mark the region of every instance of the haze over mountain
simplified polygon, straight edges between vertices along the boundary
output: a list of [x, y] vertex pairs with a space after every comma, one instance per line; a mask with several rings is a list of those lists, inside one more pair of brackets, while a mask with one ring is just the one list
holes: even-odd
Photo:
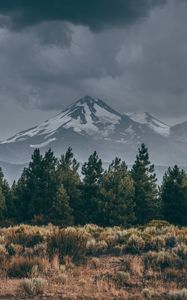
[[84, 161], [96, 149], [106, 164], [116, 156], [122, 157], [128, 164], [132, 164], [135, 158], [137, 151], [139, 145], [143, 142], [148, 146], [152, 161], [157, 165], [161, 165], [165, 166], [177, 163], [184, 166], [187, 165], [187, 135], [185, 135], [185, 130], [187, 122], [171, 127], [156, 118], [147, 112], [143, 113], [131, 113], [121, 114], [108, 105], [101, 99], [85, 96], [69, 106], [64, 110], [50, 119], [30, 129], [25, 130], [7, 139], [0, 142], [0, 160], [15, 165], [28, 163], [35, 148], [40, 148], [42, 153], [51, 148], [59, 157], [70, 145], [79, 161]]

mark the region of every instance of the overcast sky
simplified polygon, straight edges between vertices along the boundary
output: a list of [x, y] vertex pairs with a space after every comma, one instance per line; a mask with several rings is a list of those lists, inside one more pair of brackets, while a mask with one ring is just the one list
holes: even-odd
[[0, 0], [0, 139], [4, 138], [43, 121], [84, 95], [88, 95], [101, 98], [120, 112], [139, 111], [148, 111], [165, 121], [172, 123], [187, 119], [187, 0], [181, 0], [52, 0]]

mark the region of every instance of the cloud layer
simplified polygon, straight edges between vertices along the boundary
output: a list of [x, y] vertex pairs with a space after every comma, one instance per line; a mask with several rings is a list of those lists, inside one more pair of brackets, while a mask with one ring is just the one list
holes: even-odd
[[[44, 1], [33, 1], [31, 7], [25, 6], [26, 1], [5, 1], [1, 0], [0, 7], [0, 110], [3, 115], [4, 106], [22, 106], [26, 109], [38, 109], [42, 111], [63, 109], [69, 103], [86, 94], [103, 98], [120, 111], [149, 111], [163, 118], [182, 117], [187, 114], [187, 87], [186, 83], [187, 73], [187, 41], [186, 37], [187, 1], [181, 0], [157, 1], [113, 0], [77, 1], [70, 0], [52, 1], [53, 5], [49, 6], [50, 1], [45, 1], [46, 6], [39, 10], [38, 4], [42, 5]], [[87, 2], [92, 3], [89, 8]], [[24, 123], [23, 128], [29, 126]], [[154, 5], [156, 3], [165, 5]]]
[[92, 1], [84, 0], [40, 0], [36, 1], [14, 0], [1, 0], [0, 5], [0, 13], [9, 17], [10, 17], [13, 27], [18, 29], [44, 22], [51, 21], [66, 21], [78, 25], [84, 25], [88, 26], [95, 31], [110, 27], [131, 24], [144, 17], [145, 17], [151, 8], [165, 3], [165, 0], [124, 0], [96, 0]]

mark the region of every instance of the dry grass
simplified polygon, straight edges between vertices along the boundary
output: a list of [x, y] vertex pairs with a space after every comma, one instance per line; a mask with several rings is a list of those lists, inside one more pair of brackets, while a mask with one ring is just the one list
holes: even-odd
[[[146, 227], [126, 229], [117, 227], [111, 228], [103, 228], [93, 225], [88, 225], [82, 228], [75, 228], [59, 229], [53, 226], [41, 227], [23, 225], [15, 227], [0, 229], [0, 298], [7, 299], [13, 297], [13, 299], [27, 298], [23, 290], [23, 277], [27, 277], [26, 284], [31, 285], [43, 280], [48, 283], [42, 287], [42, 296], [51, 299], [102, 300], [107, 299], [120, 300], [124, 299], [133, 300], [151, 299], [156, 300], [185, 300], [187, 296], [186, 288], [187, 284], [187, 229], [157, 222], [153, 222]], [[9, 275], [16, 278], [10, 280]]]

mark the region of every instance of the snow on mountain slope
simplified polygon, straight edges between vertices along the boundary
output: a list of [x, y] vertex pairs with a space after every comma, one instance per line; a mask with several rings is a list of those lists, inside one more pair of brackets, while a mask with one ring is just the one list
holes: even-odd
[[[96, 150], [103, 159], [109, 161], [116, 156], [124, 158], [128, 163], [132, 163], [136, 155], [139, 145], [143, 142], [148, 146], [150, 153], [156, 162], [166, 164], [174, 160], [176, 153], [180, 153], [177, 155], [182, 161], [186, 154], [187, 144], [179, 144], [175, 137], [170, 132], [170, 128], [165, 124], [154, 117], [147, 113], [139, 114], [134, 113], [128, 114], [121, 114], [113, 109], [103, 101], [97, 98], [93, 98], [89, 96], [85, 96], [69, 106], [64, 110], [55, 116], [39, 125], [27, 130], [21, 132], [12, 137], [0, 142], [0, 160], [13, 163], [24, 163], [29, 161], [34, 148], [40, 148], [42, 153], [46, 152], [50, 147], [58, 157], [70, 146], [80, 161], [84, 161], [87, 156]], [[170, 150], [168, 155], [168, 147]]]
[[187, 121], [180, 123], [175, 125], [171, 127], [171, 134], [175, 136], [178, 140], [183, 140], [181, 141], [187, 142]]
[[138, 123], [146, 125], [154, 131], [159, 134], [166, 137], [169, 136], [170, 132], [170, 127], [147, 112], [141, 113], [137, 113], [133, 112], [135, 113], [129, 113], [127, 114], [131, 120], [132, 120]]
[[87, 134], [92, 136], [97, 135], [101, 136], [106, 137], [115, 130], [115, 124], [119, 124], [121, 117], [118, 113], [113, 110], [108, 106], [100, 99], [94, 99], [88, 96], [86, 96], [68, 107], [68, 108], [49, 120], [46, 121], [35, 127], [25, 131], [23, 131], [8, 139], [1, 142], [0, 144], [4, 144], [17, 142], [21, 142], [33, 137], [40, 136], [45, 140], [41, 144], [35, 145], [31, 145], [32, 148], [37, 147], [42, 147], [47, 145], [56, 140], [54, 136], [60, 128], [71, 129], [75, 132], [82, 135]]

